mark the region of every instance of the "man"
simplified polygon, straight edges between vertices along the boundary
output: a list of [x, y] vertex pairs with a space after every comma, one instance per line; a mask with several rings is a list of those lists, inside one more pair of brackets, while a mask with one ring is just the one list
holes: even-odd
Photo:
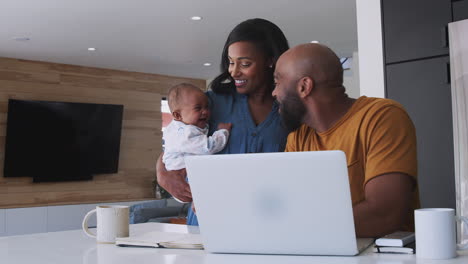
[[[346, 154], [357, 237], [378, 237], [399, 230], [411, 230], [413, 225], [413, 211], [418, 205], [418, 196], [416, 183], [417, 167], [415, 129], [408, 115], [401, 105], [388, 99], [362, 97], [354, 99], [348, 97], [343, 86], [343, 70], [339, 59], [334, 52], [327, 47], [319, 44], [305, 44], [294, 47], [283, 54], [277, 62], [275, 73], [276, 88], [272, 93], [280, 104], [280, 112], [284, 125], [294, 131], [288, 137], [286, 151], [343, 150]], [[320, 177], [312, 172], [310, 177]]]

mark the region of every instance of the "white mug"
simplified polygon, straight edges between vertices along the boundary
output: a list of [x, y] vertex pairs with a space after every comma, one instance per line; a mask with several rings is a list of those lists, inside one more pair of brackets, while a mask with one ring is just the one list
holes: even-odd
[[[98, 243], [115, 243], [115, 237], [129, 237], [129, 207], [116, 205], [117, 206], [98, 206], [86, 214], [83, 220], [82, 225], [83, 230], [87, 235], [96, 239]], [[88, 224], [88, 218], [94, 213], [96, 213], [97, 221], [97, 235], [89, 231]]]
[[455, 210], [451, 208], [428, 208], [424, 209], [419, 209], [415, 210], [415, 226], [416, 248], [416, 254], [417, 258], [432, 259], [449, 259], [457, 256], [456, 250], [463, 250], [468, 249], [468, 244], [456, 244], [456, 221], [462, 221], [468, 229], [468, 217], [455, 217]]

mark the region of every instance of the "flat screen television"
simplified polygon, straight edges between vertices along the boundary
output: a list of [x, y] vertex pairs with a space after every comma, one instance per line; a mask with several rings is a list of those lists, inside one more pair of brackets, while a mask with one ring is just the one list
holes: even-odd
[[5, 148], [4, 177], [33, 177], [34, 182], [64, 181], [91, 180], [94, 174], [113, 173], [118, 172], [118, 167], [123, 109], [123, 105], [59, 102], [20, 100], [10, 99], [8, 105], [7, 130]]

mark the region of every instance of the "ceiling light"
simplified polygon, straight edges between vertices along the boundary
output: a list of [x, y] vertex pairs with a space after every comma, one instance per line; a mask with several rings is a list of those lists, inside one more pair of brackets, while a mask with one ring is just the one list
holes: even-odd
[[314, 40], [309, 43], [319, 43], [319, 41]]
[[31, 39], [28, 37], [16, 37], [14, 38], [13, 39], [13, 40], [18, 41], [28, 41]]
[[207, 67], [212, 65], [210, 64], [212, 63], [204, 63], [203, 66], [207, 66]]
[[202, 17], [200, 16], [193, 16], [192, 15], [191, 20], [198, 21], [202, 20]]
[[88, 47], [88, 51], [96, 51], [96, 48], [91, 48], [93, 47], [89, 48]]

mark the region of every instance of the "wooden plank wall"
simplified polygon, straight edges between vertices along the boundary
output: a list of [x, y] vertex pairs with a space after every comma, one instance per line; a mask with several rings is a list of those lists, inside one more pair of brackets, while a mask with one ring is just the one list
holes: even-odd
[[[0, 58], [0, 208], [9, 208], [69, 204], [108, 202], [153, 199], [152, 182], [155, 176], [155, 160], [161, 152], [161, 123], [160, 100], [171, 86], [183, 82], [192, 83], [203, 89], [207, 86], [205, 80], [181, 78], [159, 75], [50, 63], [6, 58]], [[44, 183], [32, 183], [32, 178], [27, 177], [15, 178], [3, 178], [3, 166], [8, 102], [9, 98], [13, 99], [120, 104], [124, 105], [123, 124], [118, 174], [95, 175], [93, 181]]]

